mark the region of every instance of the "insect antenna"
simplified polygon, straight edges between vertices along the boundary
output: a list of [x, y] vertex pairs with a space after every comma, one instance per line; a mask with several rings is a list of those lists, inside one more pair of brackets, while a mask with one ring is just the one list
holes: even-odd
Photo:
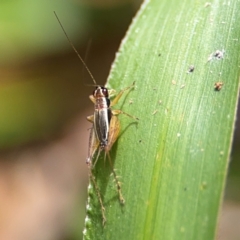
[[95, 79], [91, 72], [82, 58], [80, 54], [79, 54], [77, 50], [68, 36], [62, 24], [55, 11], [54, 12], [55, 16], [57, 19], [57, 20], [59, 23], [66, 37], [72, 48], [77, 55], [80, 60], [84, 66], [88, 73], [92, 79], [95, 85], [97, 86], [97, 84]]
[[[87, 43], [86, 52], [85, 50], [84, 58], [83, 58], [85, 63], [87, 63], [87, 59], [89, 55], [90, 50], [92, 43], [92, 39], [89, 39]], [[85, 70], [84, 66], [82, 69], [82, 75], [84, 79]]]

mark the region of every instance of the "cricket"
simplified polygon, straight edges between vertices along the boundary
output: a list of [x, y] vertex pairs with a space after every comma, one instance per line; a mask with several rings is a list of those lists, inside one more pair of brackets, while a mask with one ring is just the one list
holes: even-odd
[[[134, 88], [135, 82], [134, 82], [129, 86], [122, 90], [117, 94], [114, 89], [109, 89], [103, 86], [99, 86], [85, 62], [78, 52], [69, 38], [60, 21], [55, 11], [54, 13], [66, 37], [72, 48], [77, 55], [83, 65], [94, 83], [95, 89], [89, 97], [94, 105], [94, 111], [93, 115], [87, 117], [87, 120], [92, 123], [89, 136], [88, 151], [86, 162], [89, 169], [89, 177], [92, 182], [94, 187], [96, 191], [97, 197], [101, 207], [101, 210], [103, 223], [104, 226], [106, 222], [105, 209], [101, 193], [96, 180], [92, 172], [100, 156], [101, 152], [104, 152], [104, 160], [108, 158], [112, 173], [113, 173], [114, 181], [116, 185], [119, 200], [122, 206], [125, 202], [122, 192], [121, 183], [119, 180], [111, 160], [110, 151], [113, 145], [119, 137], [120, 129], [120, 122], [118, 118], [118, 114], [123, 114], [137, 121], [139, 119], [119, 109], [113, 110], [112, 107], [117, 104], [120, 99], [124, 93]], [[114, 96], [113, 100], [110, 99]]]

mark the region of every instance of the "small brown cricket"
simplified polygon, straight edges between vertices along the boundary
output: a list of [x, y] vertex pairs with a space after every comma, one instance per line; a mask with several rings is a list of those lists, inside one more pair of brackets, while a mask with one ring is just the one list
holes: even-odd
[[[90, 181], [92, 181], [94, 187], [101, 207], [102, 216], [104, 225], [106, 221], [105, 210], [100, 190], [98, 186], [92, 171], [102, 151], [106, 152], [105, 153], [105, 157], [107, 156], [114, 178], [116, 185], [120, 203], [123, 204], [125, 203], [122, 193], [121, 184], [115, 171], [111, 160], [110, 153], [109, 153], [113, 145], [119, 137], [120, 129], [120, 122], [117, 116], [120, 114], [123, 114], [136, 120], [139, 119], [126, 113], [121, 110], [113, 110], [112, 107], [117, 104], [120, 99], [125, 92], [133, 88], [134, 88], [135, 82], [128, 87], [120, 91], [112, 101], [109, 99], [115, 94], [115, 90], [110, 90], [103, 86], [99, 86], [96, 81], [91, 72], [82, 58], [70, 40], [63, 27], [60, 21], [55, 12], [54, 13], [64, 33], [70, 44], [80, 60], [92, 79], [94, 84], [96, 87], [92, 95], [89, 96], [90, 100], [94, 103], [94, 111], [93, 115], [87, 117], [87, 120], [91, 122], [92, 124], [89, 137], [88, 156], [86, 162], [89, 168], [89, 173]], [[97, 153], [94, 163], [93, 164], [94, 157]]]

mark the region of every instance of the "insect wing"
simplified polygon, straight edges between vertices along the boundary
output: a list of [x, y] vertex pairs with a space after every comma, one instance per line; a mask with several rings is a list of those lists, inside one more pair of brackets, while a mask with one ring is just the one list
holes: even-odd
[[108, 143], [109, 125], [109, 112], [107, 108], [103, 108], [105, 109], [100, 109], [102, 110], [95, 111], [94, 118], [94, 127], [96, 135], [100, 143], [100, 145], [105, 147]]
[[108, 144], [105, 148], [105, 151], [108, 152], [110, 151], [113, 145], [117, 139], [119, 135], [120, 129], [120, 122], [118, 118], [118, 117], [113, 115], [111, 119], [110, 124], [108, 140]]

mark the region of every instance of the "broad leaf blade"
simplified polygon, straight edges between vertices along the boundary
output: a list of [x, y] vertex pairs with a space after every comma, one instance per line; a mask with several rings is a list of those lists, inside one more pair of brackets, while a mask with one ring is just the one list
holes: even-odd
[[[144, 3], [141, 9], [134, 20], [119, 50], [109, 78], [109, 84], [117, 90], [126, 87], [136, 80], [136, 88], [124, 97], [117, 107], [140, 118], [138, 125], [125, 116], [121, 116], [122, 134], [112, 150], [111, 157], [123, 183], [122, 188], [126, 203], [122, 208], [118, 202], [116, 189], [108, 163], [100, 159], [94, 171], [97, 180], [100, 187], [106, 209], [107, 222], [104, 228], [101, 223], [101, 210], [94, 189], [90, 186], [87, 210], [86, 226], [84, 233], [85, 239], [214, 239], [227, 170], [233, 132], [239, 85], [239, 55], [240, 45], [238, 41], [240, 34], [238, 26], [240, 5], [240, 1], [214, 1], [209, 5], [204, 1], [166, 1], [152, 0]], [[214, 90], [214, 84], [220, 81], [224, 83], [220, 91]], [[195, 66], [193, 72], [188, 72], [191, 65]], [[218, 49], [223, 55], [222, 57], [215, 53]]]

